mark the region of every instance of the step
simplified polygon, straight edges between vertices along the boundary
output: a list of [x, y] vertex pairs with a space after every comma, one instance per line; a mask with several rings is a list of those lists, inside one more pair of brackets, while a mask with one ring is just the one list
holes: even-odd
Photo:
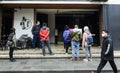
[[[67, 71], [63, 70], [65, 71], [0, 71], [0, 73], [93, 73], [93, 72], [92, 70], [71, 70]], [[101, 73], [113, 73], [113, 71], [111, 70], [105, 70], [101, 71]], [[96, 72], [94, 70], [94, 73]], [[120, 71], [117, 72], [120, 73]]]

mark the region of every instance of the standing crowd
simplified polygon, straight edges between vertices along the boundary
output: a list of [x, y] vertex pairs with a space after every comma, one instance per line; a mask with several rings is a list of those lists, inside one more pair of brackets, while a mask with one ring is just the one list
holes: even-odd
[[[64, 47], [66, 49], [66, 53], [68, 53], [68, 49], [71, 45], [72, 49], [72, 56], [71, 60], [80, 60], [80, 50], [81, 40], [82, 42], [82, 47], [85, 48], [86, 52], [86, 59], [85, 57], [84, 61], [92, 61], [92, 56], [91, 49], [92, 43], [88, 44], [88, 38], [91, 37], [92, 37], [92, 35], [89, 30], [88, 26], [86, 26], [84, 27], [84, 31], [83, 35], [82, 32], [78, 27], [78, 25], [76, 25], [75, 24], [74, 29], [69, 29], [68, 24], [67, 26], [66, 24], [65, 29], [63, 33]], [[90, 41], [93, 42], [93, 41], [94, 40]], [[90, 55], [90, 59], [89, 57]]]
[[[66, 54], [68, 54], [68, 50], [71, 45], [72, 51], [72, 56], [71, 60], [74, 61], [74, 60], [79, 61], [80, 59], [80, 48], [81, 50], [80, 46], [82, 45], [82, 48], [85, 48], [86, 56], [86, 58], [82, 60], [87, 61], [92, 61], [92, 54], [91, 47], [93, 44], [93, 40], [92, 35], [90, 31], [88, 26], [84, 26], [84, 30], [83, 34], [82, 32], [78, 27], [78, 25], [75, 25], [73, 29], [70, 29], [68, 25], [65, 25], [65, 30], [63, 31], [63, 35], [64, 47], [66, 50]], [[52, 51], [50, 43], [50, 30], [47, 26], [47, 23], [43, 23], [41, 28], [40, 23], [38, 20], [36, 23], [36, 25], [34, 25], [31, 32], [32, 32], [33, 36], [32, 48], [35, 48], [36, 46], [36, 42], [39, 44], [37, 44], [39, 48], [42, 48], [43, 57], [44, 56], [46, 55], [45, 46], [45, 44], [48, 48], [49, 52], [50, 55], [54, 55], [54, 53]], [[118, 73], [117, 70], [116, 63], [115, 65], [114, 58], [113, 45], [111, 37], [108, 36], [109, 32], [107, 30], [103, 30], [101, 36], [102, 34], [103, 40], [102, 45], [101, 56], [101, 60], [99, 65], [97, 69], [97, 73], [100, 73], [102, 69], [105, 65], [108, 61], [109, 62], [113, 69], [114, 73]], [[15, 62], [16, 61], [13, 57], [13, 53], [16, 46], [15, 41], [16, 37], [15, 39], [15, 29], [13, 28], [12, 27], [11, 32], [9, 35], [7, 44], [10, 48], [9, 53], [9, 59], [11, 62]]]

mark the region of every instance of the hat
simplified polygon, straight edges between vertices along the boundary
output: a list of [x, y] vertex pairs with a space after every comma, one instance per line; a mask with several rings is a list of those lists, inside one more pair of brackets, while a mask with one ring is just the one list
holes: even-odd
[[89, 29], [88, 26], [85, 26], [84, 29], [84, 31]]

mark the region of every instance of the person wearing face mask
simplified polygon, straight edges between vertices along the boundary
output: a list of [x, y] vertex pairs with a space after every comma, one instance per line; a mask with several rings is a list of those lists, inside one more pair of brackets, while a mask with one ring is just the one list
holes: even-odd
[[41, 48], [41, 45], [39, 33], [41, 28], [39, 20], [38, 22], [37, 20], [36, 25], [33, 26], [31, 31], [33, 35], [32, 48], [36, 48], [36, 44], [37, 42], [38, 48]]
[[97, 69], [97, 72], [95, 73], [100, 73], [103, 68], [106, 64], [108, 62], [109, 62], [114, 72], [114, 73], [118, 73], [116, 65], [114, 61], [114, 56], [113, 47], [113, 43], [111, 38], [109, 37], [108, 32], [107, 30], [103, 30], [102, 33], [103, 40], [102, 45], [101, 56], [101, 60], [99, 65]]

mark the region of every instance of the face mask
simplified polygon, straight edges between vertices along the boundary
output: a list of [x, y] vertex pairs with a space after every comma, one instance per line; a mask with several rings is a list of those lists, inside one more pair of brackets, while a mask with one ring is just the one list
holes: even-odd
[[102, 34], [102, 37], [105, 37], [105, 34]]

